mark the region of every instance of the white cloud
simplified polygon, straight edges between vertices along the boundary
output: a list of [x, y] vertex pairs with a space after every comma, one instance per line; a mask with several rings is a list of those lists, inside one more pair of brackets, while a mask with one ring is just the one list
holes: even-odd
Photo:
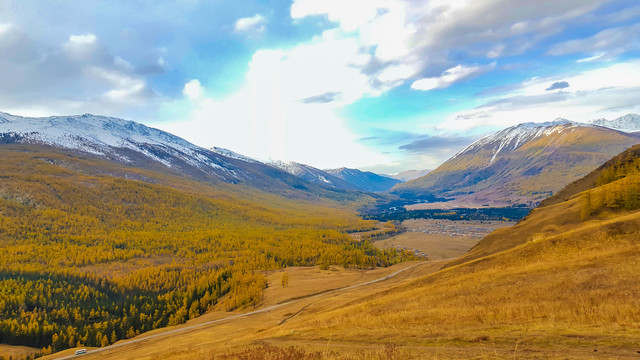
[[349, 1], [335, 0], [326, 0], [322, 1], [312, 0], [295, 0], [291, 7], [291, 17], [294, 19], [300, 19], [314, 15], [327, 15], [329, 21], [338, 22], [343, 29], [348, 32], [353, 31], [364, 25], [373, 19], [377, 14], [377, 10], [382, 5], [383, 1], [377, 0], [353, 0]]
[[204, 90], [199, 80], [197, 79], [193, 79], [186, 83], [182, 91], [183, 95], [187, 97], [192, 100], [197, 100], [202, 98], [204, 94]]
[[582, 39], [575, 39], [558, 43], [551, 47], [547, 53], [550, 55], [561, 55], [590, 52], [603, 54], [599, 57], [604, 57], [604, 54], [611, 56], [616, 56], [630, 50], [640, 49], [640, 23], [635, 25], [606, 29], [590, 37]]
[[505, 45], [504, 44], [500, 44], [495, 46], [486, 54], [487, 58], [492, 58], [492, 59], [500, 57], [504, 53], [505, 47]]
[[97, 40], [97, 38], [94, 34], [88, 33], [89, 34], [79, 35], [72, 35], [70, 36], [68, 41], [68, 45], [86, 46], [90, 45], [95, 44]]
[[295, 47], [289, 50], [261, 50], [256, 52], [252, 59], [247, 77], [249, 82], [265, 84], [271, 84], [272, 88], [277, 88], [283, 100], [292, 102], [328, 93], [340, 93], [340, 101], [331, 104], [336, 105], [347, 104], [356, 101], [366, 94], [375, 93], [369, 82], [369, 78], [360, 71], [358, 64], [368, 61], [369, 55], [360, 52], [360, 47], [354, 39], [347, 38], [335, 40], [317, 39], [313, 42]]
[[91, 58], [99, 49], [98, 41], [96, 35], [89, 33], [84, 35], [71, 35], [68, 40], [64, 45], [64, 49], [69, 57], [73, 60], [80, 61], [85, 61]]
[[421, 75], [425, 78], [415, 84], [417, 88], [428, 88], [445, 87], [451, 84], [444, 78], [436, 80], [436, 75], [456, 65], [449, 57], [451, 52], [473, 56], [484, 55], [492, 59], [523, 53], [534, 46], [543, 39], [559, 32], [572, 21], [588, 14], [606, 0], [570, 0], [559, 2], [552, 0], [538, 0], [535, 6], [526, 6], [510, 0], [481, 1], [453, 0], [412, 1], [406, 0], [327, 0], [323, 1], [309, 0], [294, 0], [291, 9], [291, 17], [298, 22], [310, 16], [324, 16], [337, 25], [332, 34], [336, 38], [352, 38], [367, 52], [372, 55], [368, 64], [362, 69], [381, 93]]
[[[457, 130], [467, 130], [484, 126], [505, 127], [524, 122], [542, 122], [561, 117], [577, 121], [585, 121], [599, 117], [614, 118], [629, 112], [640, 112], [640, 104], [637, 100], [640, 96], [640, 86], [637, 81], [640, 77], [640, 61], [631, 61], [573, 74], [561, 74], [550, 77], [533, 78], [520, 84], [517, 90], [500, 97], [488, 98], [484, 105], [454, 114], [440, 124], [440, 129]], [[561, 91], [551, 93], [546, 90], [551, 83], [564, 81], [572, 85]]]
[[[336, 106], [351, 102], [372, 91], [367, 78], [356, 68], [349, 65], [351, 60], [358, 59], [358, 47], [353, 38], [327, 41], [318, 38], [316, 42], [288, 50], [262, 50], [255, 53], [250, 63], [245, 86], [235, 93], [223, 99], [203, 97], [193, 103], [193, 110], [187, 121], [170, 124], [155, 124], [163, 129], [173, 132], [205, 147], [220, 146], [260, 159], [277, 159], [298, 161], [320, 167], [357, 166], [378, 164], [386, 161], [385, 157], [357, 143], [357, 136], [348, 131], [343, 120], [335, 112]], [[315, 97], [327, 98], [322, 101], [300, 101]]]
[[255, 32], [264, 32], [266, 28], [265, 26], [266, 18], [260, 14], [256, 14], [255, 16], [242, 18], [237, 20], [235, 24], [235, 32], [246, 32], [250, 31]]
[[113, 61], [113, 65], [125, 71], [133, 71], [134, 69], [133, 65], [129, 62], [122, 58], [118, 56], [115, 56]]
[[412, 83], [411, 88], [417, 90], [427, 91], [429, 90], [449, 87], [455, 83], [468, 78], [473, 77], [486, 72], [496, 67], [496, 62], [485, 66], [473, 66], [467, 67], [462, 65], [458, 65], [443, 72], [441, 76], [432, 78], [426, 78], [418, 80]]
[[[274, 158], [304, 162], [320, 167], [347, 166], [369, 166], [395, 160], [359, 143], [336, 111], [366, 96], [377, 96], [408, 81], [412, 81], [414, 89], [424, 90], [447, 87], [493, 69], [497, 65], [467, 65], [452, 61], [449, 57], [451, 52], [497, 58], [524, 52], [542, 39], [558, 32], [569, 22], [591, 11], [605, 0], [569, 0], [559, 3], [555, 0], [543, 0], [524, 11], [522, 5], [509, 0], [497, 0], [488, 2], [439, 0], [426, 2], [399, 0], [294, 0], [290, 14], [294, 21], [302, 21], [312, 16], [324, 16], [335, 25], [321, 35], [291, 48], [259, 50], [253, 55], [244, 87], [223, 99], [195, 96], [195, 102], [186, 87], [184, 93], [194, 107], [186, 122], [158, 125], [188, 138], [203, 146], [221, 146], [258, 158]], [[258, 30], [267, 19], [259, 15], [236, 21], [235, 32]]]
[[147, 89], [145, 80], [139, 77], [129, 75], [116, 70], [109, 69], [97, 66], [89, 66], [86, 70], [86, 74], [91, 77], [106, 84], [110, 89], [102, 94], [104, 99], [108, 101], [122, 104], [129, 103], [138, 103], [145, 95]]
[[0, 23], [0, 37], [1, 37], [8, 33], [13, 27], [14, 26], [10, 23]]
[[581, 63], [588, 62], [597, 61], [604, 58], [606, 54], [607, 53], [599, 53], [592, 56], [576, 60], [576, 63]]
[[414, 66], [402, 64], [398, 65], [393, 65], [385, 68], [377, 75], [377, 80], [382, 82], [386, 84], [393, 84], [406, 79], [410, 78], [415, 75], [419, 70]]

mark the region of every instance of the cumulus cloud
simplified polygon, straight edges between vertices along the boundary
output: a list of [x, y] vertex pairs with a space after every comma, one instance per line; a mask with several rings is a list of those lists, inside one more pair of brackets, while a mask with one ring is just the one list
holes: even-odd
[[333, 34], [339, 37], [355, 39], [365, 52], [372, 55], [361, 69], [369, 78], [370, 82], [380, 93], [409, 81], [414, 84], [414, 89], [427, 90], [449, 86], [457, 81], [480, 73], [479, 68], [454, 62], [450, 57], [450, 53], [465, 54], [470, 57], [483, 54], [492, 59], [523, 53], [544, 39], [561, 31], [573, 21], [590, 13], [606, 0], [571, 0], [560, 2], [549, 0], [536, 1], [535, 6], [527, 6], [508, 0], [497, 0], [492, 2], [436, 0], [421, 2], [402, 0], [354, 0], [350, 1], [330, 0], [323, 1], [307, 0], [294, 0], [290, 14], [297, 22], [313, 16], [323, 16], [337, 25]]
[[[279, 97], [285, 102], [294, 103], [302, 99], [327, 99], [327, 94], [336, 94], [327, 105], [336, 106], [352, 103], [366, 94], [375, 94], [367, 76], [360, 71], [359, 67], [368, 60], [369, 55], [362, 53], [358, 43], [354, 39], [348, 38], [333, 39], [330, 32], [312, 42], [297, 46], [287, 50], [278, 49], [274, 50], [259, 50], [253, 55], [247, 75], [248, 79], [273, 86], [270, 92], [277, 91]], [[311, 101], [307, 103], [316, 103], [319, 101]]]
[[234, 28], [236, 32], [264, 32], [266, 28], [266, 18], [259, 14], [249, 17], [241, 18], [236, 21]]
[[44, 115], [87, 112], [104, 113], [108, 112], [112, 114], [123, 108], [134, 106], [143, 106], [156, 96], [143, 77], [136, 73], [135, 67], [122, 57], [111, 55], [101, 43], [98, 37], [91, 33], [70, 35], [64, 43], [49, 47], [44, 47], [38, 42], [29, 37], [20, 27], [13, 26], [2, 26], [0, 37], [0, 76], [3, 80], [0, 84], [0, 108], [6, 111], [27, 115]]
[[570, 86], [568, 82], [566, 81], [558, 81], [551, 84], [547, 89], [546, 87], [545, 91], [550, 91], [560, 89], [564, 89], [569, 87]]
[[417, 90], [428, 91], [428, 90], [444, 88], [448, 87], [459, 81], [477, 76], [494, 68], [497, 64], [493, 63], [485, 66], [468, 66], [458, 65], [445, 71], [438, 77], [426, 78], [417, 80], [412, 83], [411, 88]]
[[[385, 156], [369, 149], [357, 142], [357, 137], [346, 128], [343, 119], [336, 115], [335, 107], [358, 98], [370, 89], [366, 78], [355, 68], [346, 66], [344, 52], [357, 52], [357, 46], [347, 39], [334, 42], [320, 42], [288, 50], [262, 50], [255, 53], [249, 65], [245, 85], [236, 92], [222, 98], [203, 97], [196, 101], [192, 113], [188, 115], [188, 120], [154, 125], [184, 137], [202, 146], [221, 146], [260, 159], [271, 158], [309, 163], [319, 167], [354, 166], [371, 165], [387, 162]], [[320, 67], [321, 71], [310, 72], [306, 69], [310, 63]], [[347, 159], [343, 154], [351, 154]]]
[[204, 94], [204, 90], [199, 80], [197, 79], [192, 79], [184, 85], [184, 87], [182, 91], [183, 95], [192, 100], [197, 100], [202, 98]]
[[80, 61], [89, 59], [97, 53], [100, 49], [97, 37], [93, 34], [90, 33], [82, 35], [71, 35], [68, 40], [63, 46], [69, 57], [74, 60]]

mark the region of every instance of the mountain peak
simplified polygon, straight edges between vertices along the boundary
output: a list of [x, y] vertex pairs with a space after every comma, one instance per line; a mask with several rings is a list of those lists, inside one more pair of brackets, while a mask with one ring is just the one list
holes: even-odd
[[586, 174], [586, 172], [597, 167], [612, 156], [639, 142], [640, 136], [598, 126], [573, 122], [562, 119], [544, 123], [526, 123], [507, 128], [478, 140], [425, 176], [394, 187], [395, 193], [436, 195], [474, 204], [490, 204], [502, 206], [513, 204], [533, 204], [557, 191], [563, 186]]
[[630, 113], [612, 120], [608, 120], [604, 118], [595, 119], [590, 122], [591, 124], [605, 127], [625, 132], [636, 132], [640, 131], [640, 115], [636, 114]]
[[476, 141], [455, 155], [454, 158], [467, 153], [474, 153], [486, 148], [491, 148], [493, 152], [493, 156], [488, 163], [492, 163], [501, 152], [507, 152], [514, 151], [527, 142], [536, 138], [554, 133], [563, 131], [569, 128], [577, 126], [591, 126], [591, 125], [573, 122], [563, 118], [558, 118], [553, 121], [540, 123], [528, 122], [509, 127], [493, 134], [488, 135]]

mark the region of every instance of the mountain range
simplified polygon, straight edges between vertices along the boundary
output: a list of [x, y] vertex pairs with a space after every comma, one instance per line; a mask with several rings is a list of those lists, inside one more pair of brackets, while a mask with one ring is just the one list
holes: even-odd
[[347, 181], [327, 172], [304, 164], [279, 162], [265, 163], [223, 148], [217, 147], [206, 149], [199, 147], [175, 135], [134, 122], [116, 118], [88, 114], [72, 116], [55, 116], [44, 118], [23, 117], [0, 112], [0, 144], [33, 144], [51, 146], [87, 156], [102, 158], [132, 167], [173, 173], [188, 176], [202, 180], [235, 184], [244, 184], [266, 191], [296, 197], [322, 194], [331, 198], [342, 197], [334, 192], [353, 191], [377, 191], [388, 190], [398, 182], [370, 173], [363, 173], [353, 169], [353, 174], [362, 175], [349, 177]]
[[[456, 200], [457, 204], [467, 204], [471, 206], [506, 206], [522, 204], [534, 206], [545, 198], [555, 193], [566, 185], [585, 175], [618, 153], [640, 142], [640, 134], [625, 132], [593, 124], [576, 123], [562, 118], [552, 122], [542, 123], [526, 123], [508, 128], [478, 140], [467, 147], [425, 176], [395, 186], [391, 192], [402, 196], [418, 198], [432, 196], [438, 196]], [[640, 126], [639, 116], [635, 115], [628, 115], [610, 122], [594, 121], [602, 124], [629, 127]]]
[[[570, 182], [586, 174], [610, 157], [639, 142], [640, 116], [631, 114], [612, 120], [598, 119], [587, 124], [561, 119], [546, 123], [525, 123], [505, 129], [476, 141], [431, 172], [404, 183], [397, 179], [355, 169], [344, 168], [323, 170], [301, 163], [277, 161], [265, 163], [223, 148], [204, 149], [172, 134], [131, 121], [91, 114], [42, 118], [22, 117], [0, 112], [0, 143], [28, 143], [52, 146], [83, 154], [107, 159], [134, 167], [166, 171], [214, 181], [247, 185], [271, 192], [300, 196], [329, 191], [350, 191], [383, 192], [388, 190], [403, 197], [445, 197], [472, 206], [506, 206], [520, 204], [532, 206]], [[399, 179], [415, 177], [421, 172], [411, 171], [395, 175]]]
[[376, 174], [372, 172], [363, 171], [356, 169], [344, 168], [322, 170], [308, 165], [295, 162], [273, 161], [267, 163], [309, 182], [338, 189], [347, 190], [356, 190], [370, 192], [385, 192], [402, 181]]

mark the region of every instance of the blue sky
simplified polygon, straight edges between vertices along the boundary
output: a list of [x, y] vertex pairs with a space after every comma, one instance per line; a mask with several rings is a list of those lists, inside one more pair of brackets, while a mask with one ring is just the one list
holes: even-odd
[[580, 121], [640, 112], [640, 3], [633, 1], [577, 0], [524, 2], [513, 0], [351, 0], [213, 1], [186, 0], [160, 1], [0, 1], [0, 111], [29, 116], [92, 113], [128, 118], [172, 132], [204, 147], [218, 146], [261, 159], [293, 160], [322, 168], [349, 166], [390, 173], [411, 169], [434, 168], [480, 136], [525, 121], [544, 122], [560, 117]]

